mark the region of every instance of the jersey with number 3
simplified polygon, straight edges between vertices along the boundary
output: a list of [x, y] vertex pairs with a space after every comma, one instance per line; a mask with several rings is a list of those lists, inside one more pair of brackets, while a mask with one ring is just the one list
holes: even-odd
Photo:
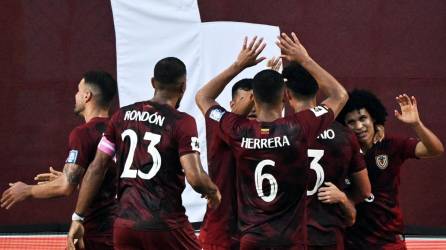
[[208, 113], [210, 119], [219, 120], [221, 137], [230, 145], [236, 159], [237, 167], [237, 185], [239, 225], [241, 232], [241, 244], [259, 247], [282, 247], [305, 244], [306, 229], [305, 216], [305, 208], [307, 179], [309, 167], [307, 153], [308, 145], [315, 140], [318, 134], [329, 126], [333, 119], [332, 111], [321, 106], [269, 122], [259, 122], [242, 117], [226, 111], [220, 106], [216, 106]]
[[188, 222], [184, 207], [182, 205], [181, 195], [185, 187], [185, 176], [180, 163], [180, 156], [199, 151], [198, 144], [196, 123], [193, 117], [185, 113], [176, 110], [167, 105], [158, 104], [150, 101], [136, 103], [122, 108], [114, 114], [104, 135], [109, 144], [116, 149], [116, 157], [120, 175], [118, 190], [119, 207], [118, 218], [120, 225], [137, 230], [168, 230], [185, 226]]
[[366, 165], [363, 156], [360, 151], [360, 147], [355, 135], [352, 131], [338, 122], [334, 122], [330, 127], [321, 133], [308, 151], [308, 155], [311, 161], [310, 166], [311, 170], [309, 180], [309, 185], [307, 193], [308, 197], [308, 242], [310, 246], [331, 246], [336, 245], [339, 249], [343, 249], [344, 244], [343, 239], [346, 226], [344, 222], [344, 214], [338, 204], [326, 204], [318, 200], [317, 193], [318, 189], [326, 182], [331, 182], [342, 191], [347, 187], [345, 180], [353, 174], [365, 169]]

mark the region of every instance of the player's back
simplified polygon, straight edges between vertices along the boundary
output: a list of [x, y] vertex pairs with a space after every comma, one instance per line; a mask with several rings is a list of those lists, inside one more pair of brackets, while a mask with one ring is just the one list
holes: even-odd
[[338, 245], [343, 250], [343, 235], [345, 227], [342, 211], [338, 205], [334, 204], [326, 204], [319, 201], [317, 197], [317, 190], [326, 182], [330, 182], [337, 186], [342, 192], [346, 186], [346, 179], [352, 174], [365, 169], [365, 163], [355, 136], [348, 128], [337, 122], [335, 122], [318, 136], [315, 142], [311, 144], [307, 154], [310, 158], [310, 170], [307, 194], [308, 196], [308, 241], [310, 246], [321, 246]]
[[[238, 214], [241, 233], [241, 247], [278, 247], [305, 246], [306, 226], [305, 216], [308, 163], [307, 151], [309, 142], [315, 139], [317, 135], [331, 123], [334, 115], [323, 107], [323, 111], [308, 110], [285, 118], [278, 119], [272, 122], [262, 122], [252, 121], [230, 113], [223, 115], [220, 121], [220, 127], [223, 131], [223, 136], [232, 149], [236, 158], [237, 166]], [[226, 112], [220, 108], [216, 107], [214, 114]]]
[[117, 161], [120, 175], [118, 197], [120, 204], [118, 215], [119, 224], [138, 230], [167, 230], [182, 227], [188, 223], [184, 208], [182, 205], [181, 194], [185, 187], [185, 176], [180, 163], [180, 155], [198, 151], [195, 120], [189, 115], [178, 111], [167, 105], [147, 101], [136, 103], [122, 108], [112, 117], [111, 126], [107, 132], [105, 137], [115, 137]]

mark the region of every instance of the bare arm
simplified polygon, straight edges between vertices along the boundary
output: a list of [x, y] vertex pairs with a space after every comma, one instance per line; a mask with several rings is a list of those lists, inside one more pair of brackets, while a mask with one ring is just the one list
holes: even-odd
[[11, 208], [15, 204], [28, 198], [45, 199], [64, 196], [68, 196], [72, 194], [73, 190], [77, 187], [84, 173], [84, 169], [80, 166], [76, 164], [65, 164], [64, 169], [64, 174], [58, 177], [52, 181], [44, 184], [38, 185], [28, 185], [22, 182], [10, 183], [10, 188], [3, 193], [1, 201], [1, 206], [7, 209]]
[[335, 204], [339, 204], [342, 210], [345, 217], [345, 222], [348, 227], [354, 224], [356, 219], [356, 210], [353, 201], [350, 200], [345, 193], [338, 189], [333, 183], [329, 182], [324, 182], [326, 186], [319, 188], [318, 193], [318, 198], [322, 203]]
[[289, 61], [295, 61], [304, 67], [316, 80], [321, 90], [327, 97], [322, 103], [326, 105], [328, 108], [332, 109], [336, 117], [345, 105], [348, 99], [348, 93], [340, 83], [330, 74], [326, 71], [311, 58], [306, 50], [300, 42], [295, 34], [291, 32], [292, 39], [283, 32], [277, 43], [282, 52], [282, 57], [286, 58]]
[[352, 190], [351, 191], [348, 195], [352, 201], [356, 204], [362, 202], [363, 200], [371, 196], [371, 186], [368, 175], [367, 169], [363, 169], [363, 170], [357, 172], [351, 175], [352, 186]]
[[221, 195], [217, 187], [211, 180], [202, 167], [198, 153], [189, 153], [191, 154], [186, 154], [180, 157], [180, 162], [182, 166], [185, 173], [186, 178], [188, 182], [192, 187], [195, 191], [203, 195], [208, 200], [208, 204], [210, 207], [214, 207], [218, 206], [221, 200]]
[[75, 212], [80, 215], [84, 214], [99, 190], [102, 183], [105, 175], [107, 171], [107, 163], [111, 160], [111, 156], [108, 155], [97, 149], [94, 160], [90, 164], [86, 172], [83, 180], [81, 186], [76, 206]]
[[229, 82], [242, 71], [246, 68], [253, 66], [257, 64], [265, 59], [265, 57], [257, 58], [261, 52], [262, 52], [266, 45], [263, 41], [263, 38], [257, 40], [257, 37], [254, 37], [248, 45], [246, 36], [245, 37], [242, 49], [238, 56], [237, 60], [226, 69], [202, 87], [197, 93], [195, 97], [196, 102], [199, 108], [204, 115], [209, 108], [213, 106], [218, 104], [215, 100]]
[[410, 97], [406, 94], [402, 94], [404, 95], [399, 95], [396, 99], [400, 107], [401, 111], [395, 110], [395, 114], [396, 118], [402, 122], [411, 125], [420, 140], [420, 141], [416, 146], [415, 151], [415, 155], [420, 158], [426, 158], [435, 157], [443, 154], [444, 150], [443, 144], [437, 136], [421, 122], [418, 111], [417, 106], [417, 102], [414, 96]]

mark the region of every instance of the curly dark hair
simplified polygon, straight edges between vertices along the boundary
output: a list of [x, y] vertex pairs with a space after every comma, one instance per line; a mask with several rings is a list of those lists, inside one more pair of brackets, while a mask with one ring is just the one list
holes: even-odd
[[366, 109], [373, 119], [376, 125], [384, 125], [386, 118], [388, 114], [384, 106], [381, 101], [377, 98], [375, 94], [367, 90], [357, 89], [352, 90], [354, 91], [349, 92], [349, 98], [346, 104], [342, 110], [336, 118], [339, 123], [345, 124], [345, 116], [350, 112], [364, 108]]

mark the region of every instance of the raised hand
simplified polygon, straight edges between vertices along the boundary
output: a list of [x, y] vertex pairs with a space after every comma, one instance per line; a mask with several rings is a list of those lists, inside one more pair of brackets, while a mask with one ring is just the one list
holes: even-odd
[[400, 95], [395, 98], [398, 103], [400, 107], [400, 111], [396, 110], [394, 111], [396, 118], [404, 123], [411, 125], [415, 125], [420, 123], [419, 112], [418, 114], [417, 104], [416, 100], [414, 96], [410, 97], [406, 94], [402, 94], [404, 95]]
[[258, 40], [256, 35], [248, 44], [248, 38], [246, 37], [245, 36], [242, 48], [242, 49], [239, 54], [235, 63], [237, 66], [243, 69], [256, 65], [262, 61], [266, 59], [266, 57], [263, 57], [257, 58], [264, 49], [266, 47], [266, 43], [263, 42], [263, 37]]
[[282, 62], [281, 57], [273, 57], [267, 61], [267, 67], [271, 69], [280, 73], [280, 69], [282, 65]]
[[53, 180], [62, 175], [63, 175], [63, 172], [61, 172], [54, 170], [50, 165], [49, 172], [50, 173], [43, 173], [39, 174], [34, 177], [34, 180], [36, 180], [38, 185], [53, 181]]
[[311, 59], [308, 53], [301, 43], [293, 31], [291, 34], [291, 39], [287, 34], [283, 33], [278, 37], [278, 41], [276, 42], [277, 46], [281, 49], [282, 55], [281, 57], [284, 58], [289, 61], [295, 61], [301, 64]]
[[5, 191], [2, 195], [1, 202], [1, 207], [4, 208], [8, 209], [10, 208], [15, 204], [28, 198], [30, 194], [30, 186], [22, 182], [16, 182], [14, 183], [9, 183], [10, 188]]

